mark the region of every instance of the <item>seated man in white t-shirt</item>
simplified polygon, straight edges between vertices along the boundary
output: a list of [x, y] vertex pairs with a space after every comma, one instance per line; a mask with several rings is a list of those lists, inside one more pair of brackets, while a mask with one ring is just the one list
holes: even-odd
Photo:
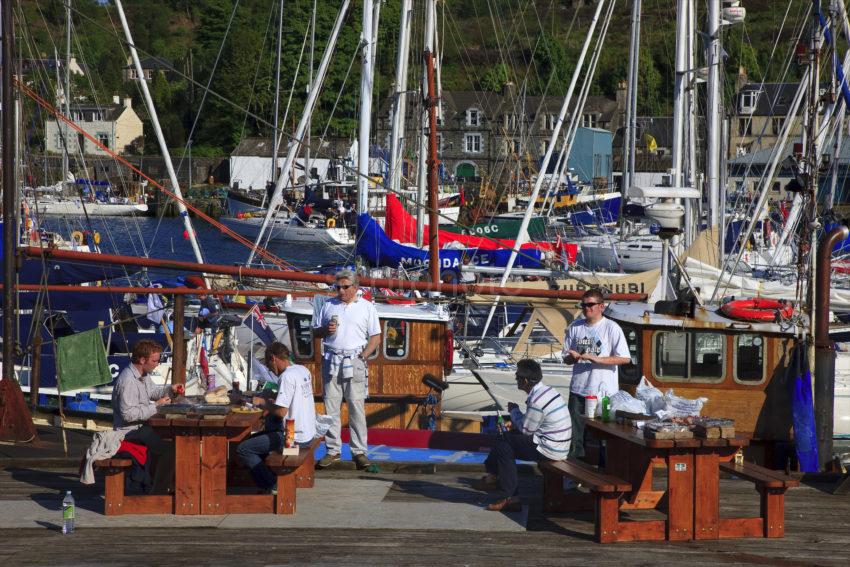
[[271, 372], [280, 376], [278, 393], [273, 403], [262, 402], [266, 421], [264, 430], [240, 443], [237, 449], [238, 458], [249, 468], [254, 479], [259, 488], [264, 491], [274, 491], [277, 476], [264, 464], [264, 459], [273, 451], [280, 451], [284, 446], [284, 424], [286, 419], [293, 419], [295, 423], [295, 442], [300, 446], [309, 446], [316, 434], [316, 420], [312, 386], [312, 378], [309, 371], [303, 366], [291, 363], [289, 350], [283, 343], [273, 342], [266, 350], [265, 362]]
[[585, 414], [585, 397], [590, 396], [611, 396], [619, 390], [617, 366], [627, 364], [631, 361], [629, 349], [624, 333], [617, 323], [603, 316], [605, 306], [602, 292], [597, 289], [591, 289], [584, 293], [580, 305], [584, 317], [576, 320], [567, 329], [562, 353], [565, 364], [574, 366], [570, 387], [569, 410], [572, 421], [572, 441], [570, 449], [570, 456], [579, 458], [585, 456], [584, 439], [584, 424], [580, 416]]

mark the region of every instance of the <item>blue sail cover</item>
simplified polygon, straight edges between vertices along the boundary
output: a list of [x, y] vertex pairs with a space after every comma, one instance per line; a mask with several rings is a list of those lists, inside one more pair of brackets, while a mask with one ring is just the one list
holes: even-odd
[[[397, 268], [400, 266], [408, 269], [426, 267], [429, 263], [429, 251], [398, 243], [389, 238], [377, 222], [367, 213], [358, 215], [358, 235], [356, 249], [358, 254], [362, 256], [373, 266]], [[484, 266], [507, 267], [511, 250], [447, 249], [439, 249], [439, 255], [441, 270], [459, 270], [464, 256], [469, 257], [474, 265]], [[514, 266], [529, 268], [543, 268], [541, 251], [533, 249], [523, 249], [521, 254], [517, 255]]]
[[788, 382], [790, 390], [792, 417], [796, 450], [801, 472], [818, 472], [819, 466], [817, 438], [815, 425], [811, 373], [809, 367], [806, 345], [801, 342], [795, 345], [791, 358], [791, 363], [788, 368]]

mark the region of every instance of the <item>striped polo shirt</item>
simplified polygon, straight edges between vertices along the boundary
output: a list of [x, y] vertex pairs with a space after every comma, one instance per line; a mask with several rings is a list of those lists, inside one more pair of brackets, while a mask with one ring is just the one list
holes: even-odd
[[563, 460], [567, 458], [571, 440], [571, 420], [566, 401], [555, 388], [545, 384], [541, 381], [532, 388], [528, 395], [526, 412], [522, 420], [522, 433], [532, 436], [538, 451], [543, 455], [553, 460]]

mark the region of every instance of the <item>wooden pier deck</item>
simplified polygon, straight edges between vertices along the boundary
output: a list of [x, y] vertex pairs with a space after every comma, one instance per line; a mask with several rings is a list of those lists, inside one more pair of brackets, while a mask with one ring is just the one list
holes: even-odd
[[[4, 565], [213, 565], [320, 564], [420, 565], [491, 564], [498, 563], [541, 565], [593, 564], [598, 565], [760, 565], [783, 566], [847, 565], [850, 560], [850, 497], [828, 494], [829, 484], [807, 484], [788, 493], [785, 539], [726, 540], [717, 542], [651, 543], [600, 545], [593, 542], [590, 514], [542, 514], [540, 498], [541, 478], [535, 474], [522, 474], [521, 493], [529, 506], [526, 512], [510, 517], [481, 510], [488, 497], [469, 488], [469, 481], [481, 474], [477, 471], [439, 470], [426, 475], [409, 468], [370, 474], [349, 470], [318, 471], [316, 498], [299, 498], [299, 513], [286, 519], [269, 515], [216, 517], [103, 517], [102, 481], [88, 488], [76, 482], [76, 468], [24, 467], [20, 463], [0, 470], [0, 560]], [[724, 478], [722, 514], [750, 513], [758, 509], [758, 498], [750, 483]], [[59, 533], [61, 490], [73, 489], [78, 504], [78, 530], [70, 537]], [[339, 510], [350, 510], [341, 520]]]

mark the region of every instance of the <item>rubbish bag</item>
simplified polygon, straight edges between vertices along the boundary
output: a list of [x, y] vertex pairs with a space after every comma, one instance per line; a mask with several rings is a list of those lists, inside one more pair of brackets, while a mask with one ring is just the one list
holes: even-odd
[[650, 383], [643, 375], [636, 389], [636, 398], [644, 402], [646, 406], [647, 413], [654, 414], [658, 411], [665, 409], [667, 404], [661, 391]]
[[791, 357], [791, 363], [787, 369], [791, 400], [792, 418], [795, 446], [801, 472], [818, 472], [819, 468], [818, 448], [814, 414], [811, 373], [809, 369], [807, 349], [805, 343], [799, 342], [794, 347]]
[[615, 412], [619, 410], [637, 414], [647, 414], [646, 402], [633, 397], [626, 391], [620, 390], [610, 397], [611, 411]]
[[667, 414], [663, 417], [678, 417], [699, 416], [702, 408], [708, 398], [702, 397], [691, 400], [674, 394], [672, 388], [664, 394], [665, 407], [663, 411]]

